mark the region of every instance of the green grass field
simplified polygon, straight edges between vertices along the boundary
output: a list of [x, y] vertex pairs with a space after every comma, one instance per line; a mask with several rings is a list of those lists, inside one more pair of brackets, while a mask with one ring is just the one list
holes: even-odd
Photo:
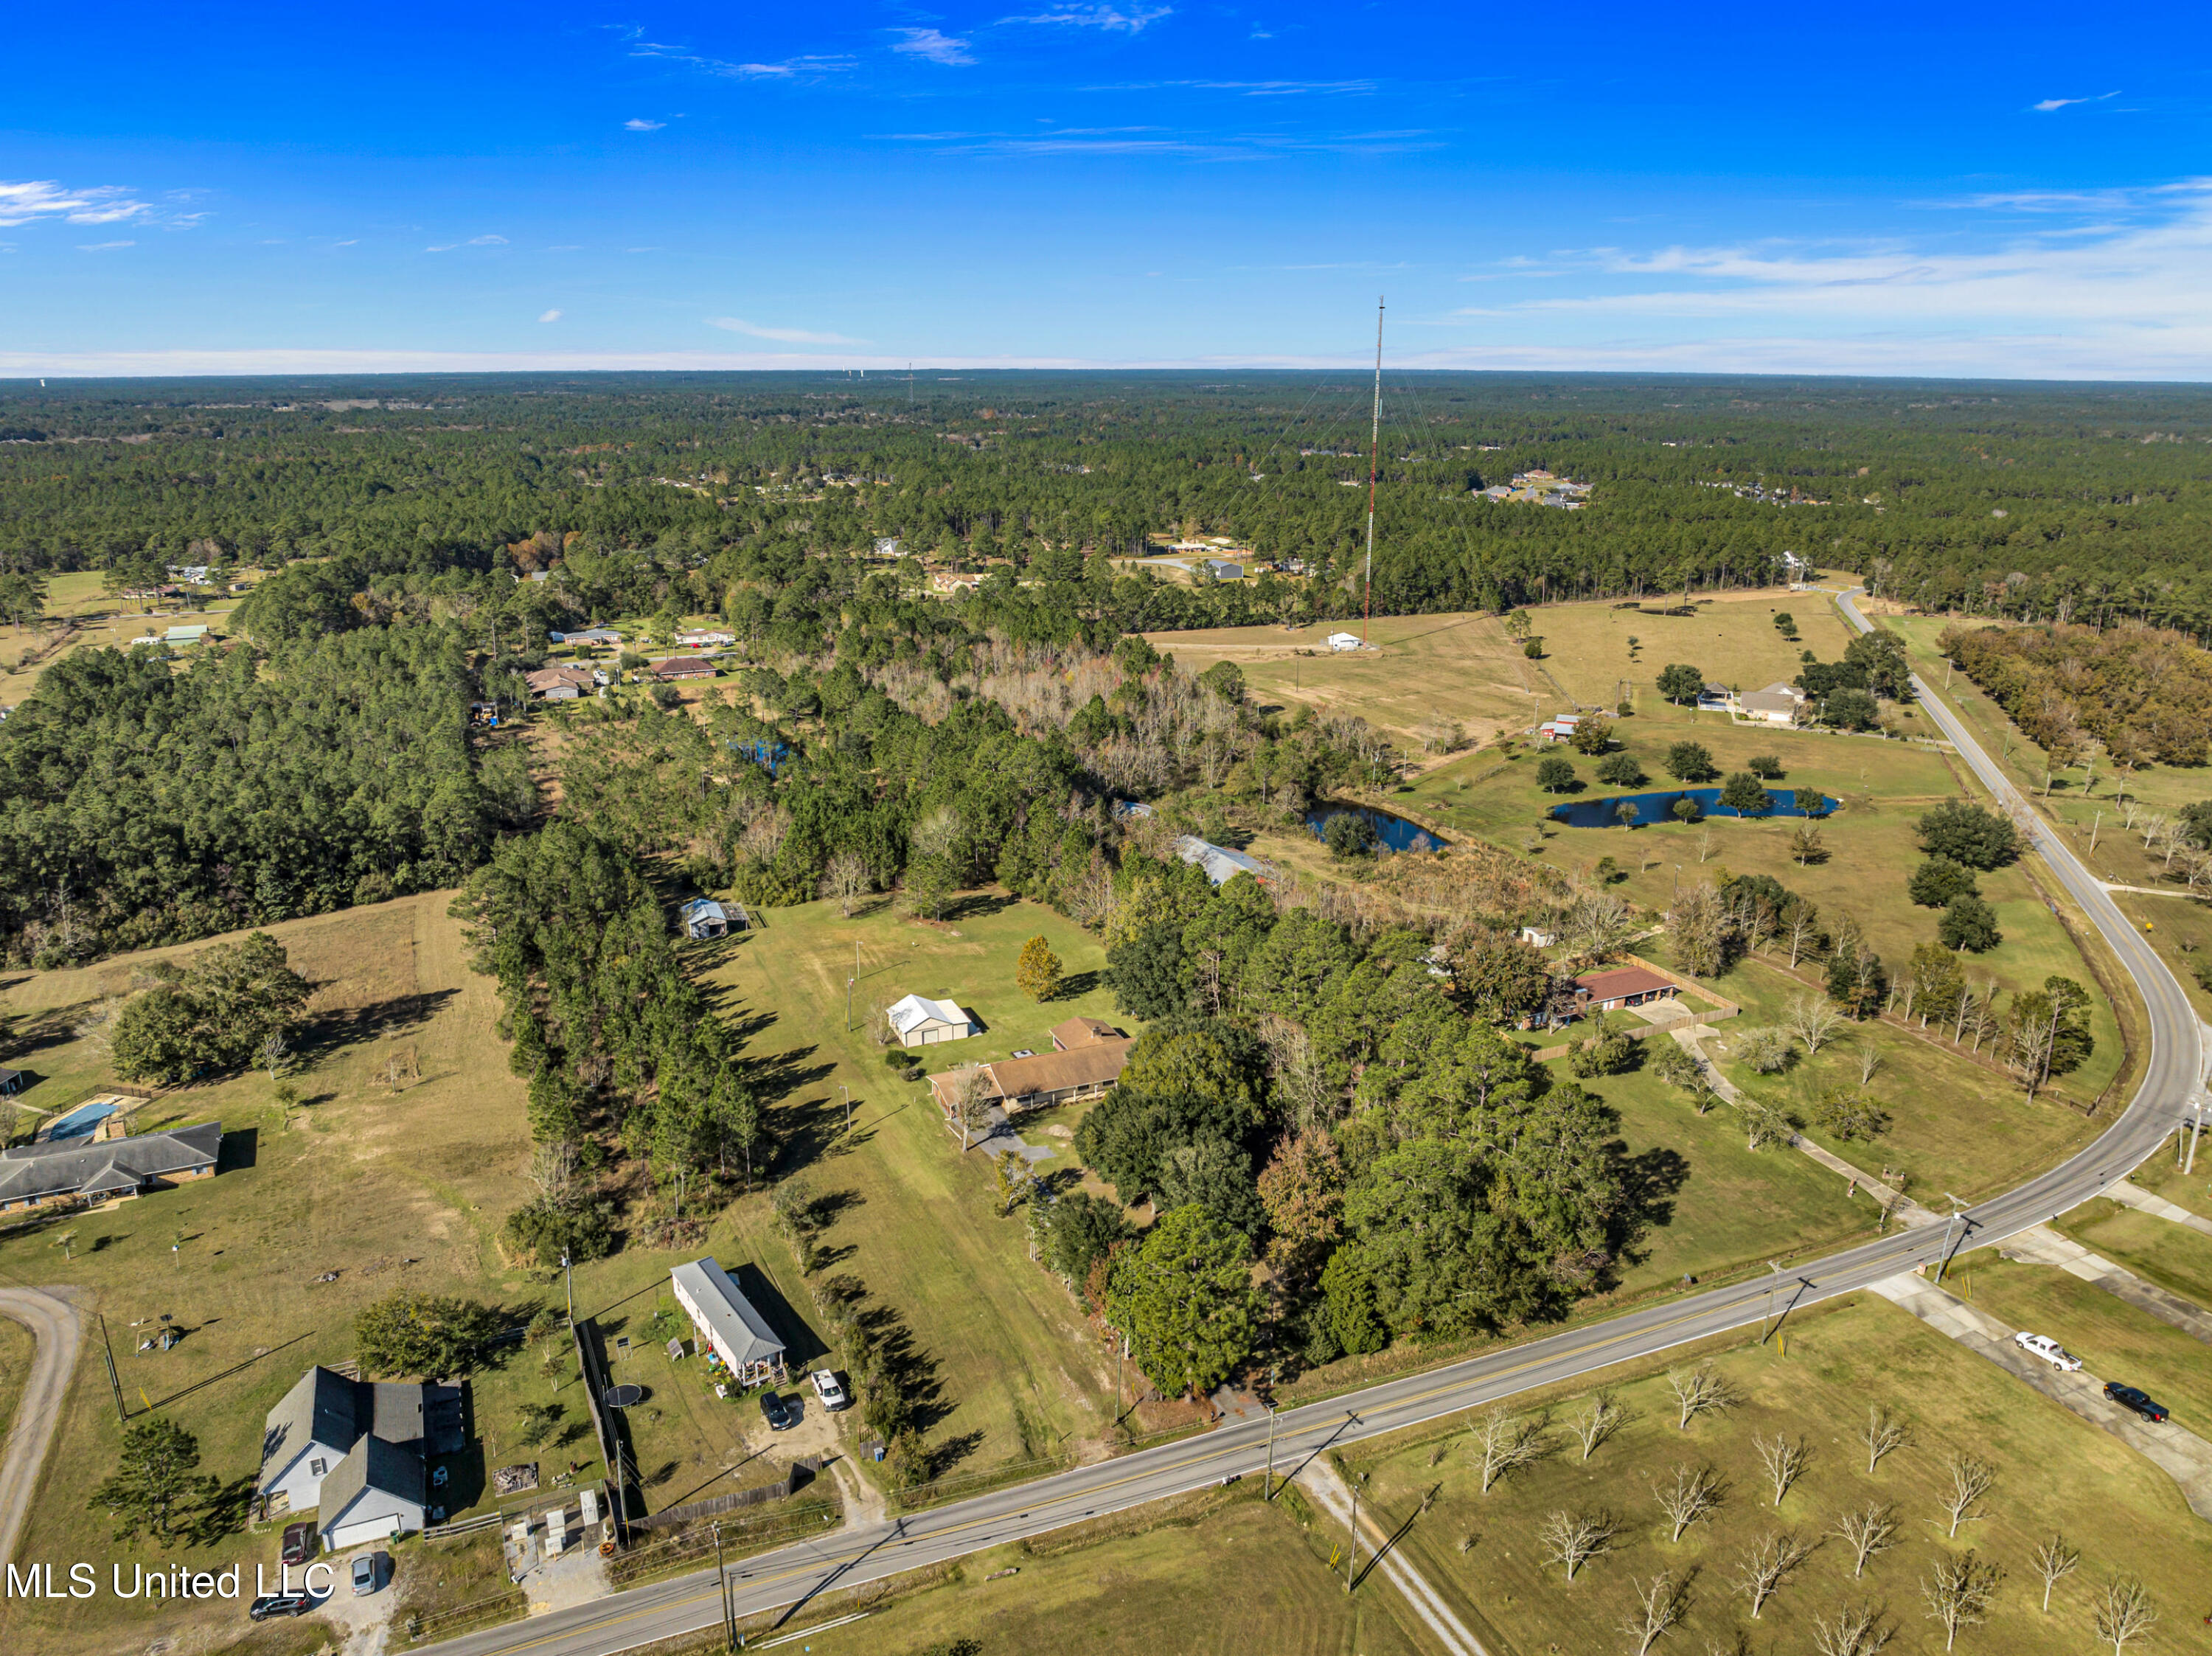
[[[706, 976], [729, 994], [726, 1014], [751, 1028], [750, 1053], [770, 1063], [788, 1085], [776, 1109], [817, 1188], [839, 1197], [839, 1216], [824, 1239], [842, 1270], [860, 1276], [873, 1297], [897, 1310], [938, 1364], [945, 1408], [932, 1435], [963, 1444], [960, 1469], [1073, 1451], [1100, 1438], [1111, 1417], [1112, 1372], [1066, 1289], [1028, 1260], [1023, 1220], [996, 1216], [991, 1169], [981, 1154], [963, 1155], [923, 1084], [898, 1078], [872, 1034], [883, 1008], [908, 992], [953, 998], [983, 1022], [983, 1035], [921, 1052], [927, 1071], [1050, 1047], [1049, 1028], [1074, 1015], [1115, 1018], [1109, 993], [1097, 982], [1104, 955], [1097, 942], [1055, 913], [1000, 895], [973, 893], [942, 927], [912, 920], [880, 900], [847, 920], [828, 902], [771, 912], [766, 929], [723, 944]], [[1066, 964], [1063, 997], [1040, 1006], [1014, 987], [1014, 961], [1026, 938], [1042, 933]], [[775, 1237], [764, 1201], [733, 1209], [734, 1234], [755, 1256], [775, 1259], [788, 1295], [801, 1295], [788, 1248]], [[1047, 1173], [1075, 1167], [1066, 1140], [1079, 1113], [1067, 1109], [1024, 1117], [1018, 1128], [1030, 1142], [1060, 1148]], [[858, 946], [859, 971], [850, 1028], [844, 1008]], [[844, 1088], [851, 1092], [853, 1127], [843, 1131]]]
[[[2089, 1598], [2118, 1570], [2140, 1574], [2158, 1604], [2158, 1648], [2185, 1648], [2212, 1586], [2212, 1565], [2191, 1513], [2171, 1480], [2122, 1444], [1884, 1302], [1872, 1297], [1786, 1324], [1782, 1339], [1762, 1347], [1739, 1339], [1714, 1355], [1715, 1367], [1742, 1401], [1680, 1432], [1662, 1375], [1624, 1368], [1611, 1388], [1632, 1419], [1585, 1464], [1561, 1427], [1579, 1404], [1572, 1394], [1515, 1401], [1524, 1410], [1548, 1411], [1553, 1453], [1480, 1495], [1466, 1416], [1446, 1435], [1427, 1427], [1345, 1457], [1353, 1471], [1370, 1473], [1366, 1498], [1400, 1548], [1480, 1635], [1486, 1627], [1506, 1651], [1611, 1652], [1636, 1582], [1665, 1568], [1689, 1579], [1689, 1617], [1660, 1651], [1812, 1651], [1814, 1619], [1850, 1599], [1882, 1602], [1905, 1651], [1941, 1651], [1942, 1634], [1922, 1616], [1919, 1586], [1938, 1557], [1972, 1548], [2007, 1572], [1985, 1624], [1963, 1632], [1959, 1651], [2055, 1656], [2093, 1648]], [[1753, 1621], [1729, 1584], [1742, 1553], [1775, 1530], [1820, 1544]], [[1546, 1559], [1538, 1531], [1552, 1512], [1607, 1510], [1618, 1526], [1613, 1552], [1587, 1563], [1571, 1585]], [[1671, 1543], [1650, 1486], [1680, 1465], [1712, 1466], [1726, 1489], [1717, 1516]], [[1843, 1511], [1872, 1502], [1894, 1504], [1900, 1542], [1854, 1581], [1841, 1543], [1821, 1537]], [[1935, 1497], [1952, 1455], [1983, 1457], [1996, 1473], [1981, 1515], [1946, 1539]], [[2046, 1618], [2028, 1559], [2035, 1544], [2055, 1529], [2082, 1551], [2081, 1571], [2060, 1585]], [[1812, 1455], [1804, 1474], [1776, 1509], [1754, 1441], [1772, 1434], [1805, 1443]], [[1856, 1436], [1871, 1404], [1905, 1416], [1913, 1438], [1869, 1476]]]
[[[41, 627], [20, 627], [0, 621], [0, 704], [13, 705], [29, 695], [46, 670], [70, 653], [91, 649], [127, 646], [131, 639], [178, 625], [206, 623], [218, 634], [225, 631], [224, 617], [237, 606], [235, 597], [210, 601], [205, 608], [178, 609], [173, 603], [151, 614], [134, 601], [119, 601], [106, 591], [104, 571], [57, 573], [47, 578], [48, 603]], [[65, 637], [61, 632], [62, 622], [71, 623]], [[27, 654], [38, 658], [26, 667]]]
[[2004, 1261], [1986, 1250], [1965, 1256], [1946, 1284], [2016, 1329], [2044, 1332], [2057, 1338], [2103, 1380], [2138, 1386], [2167, 1407], [2175, 1423], [2202, 1436], [2212, 1431], [2212, 1362], [2207, 1362], [2205, 1344], [2190, 1334], [2057, 1268]]
[[2151, 1281], [2205, 1306], [2212, 1307], [2212, 1239], [2184, 1226], [2100, 1198], [2073, 1210], [2053, 1222], [2057, 1228], [2094, 1252]]
[[[1364, 719], [1415, 753], [1455, 721], [1476, 744], [1503, 732], [1526, 729], [1573, 703], [1611, 705], [1625, 684], [1641, 706], [1658, 701], [1653, 686], [1661, 668], [1677, 660], [1703, 665], [1714, 677], [1742, 677], [1746, 689], [1795, 676], [1804, 647], [1832, 658], [1840, 654], [1848, 636], [1831, 604], [1815, 595], [1765, 591], [1724, 594], [1688, 618], [1638, 613], [1607, 604], [1546, 604], [1525, 611], [1545, 650], [1540, 661], [1529, 660], [1494, 615], [1454, 614], [1376, 618], [1367, 628], [1376, 651], [1331, 652], [1324, 641], [1334, 631], [1359, 631], [1357, 623], [1326, 622], [1296, 630], [1273, 626], [1150, 634], [1149, 640], [1193, 671], [1230, 659], [1241, 668], [1252, 694], [1262, 703]], [[1801, 640], [1791, 645], [1773, 627], [1774, 610], [1788, 610], [1800, 624]]]
[[0, 1442], [3, 1442], [15, 1417], [27, 1378], [35, 1344], [28, 1331], [20, 1324], [0, 1318]]
[[2212, 1218], [2212, 1142], [2200, 1139], [2195, 1172], [2185, 1174], [2173, 1158], [2170, 1143], [2129, 1176], [2130, 1182], [2205, 1218]]
[[[1227, 1656], [1415, 1656], [1434, 1647], [1407, 1634], [1413, 1618], [1396, 1593], [1374, 1583], [1349, 1598], [1328, 1563], [1329, 1536], [1322, 1526], [1302, 1528], [1285, 1503], [1261, 1503], [1255, 1486], [1231, 1499], [1208, 1495], [1185, 1498], [963, 1559], [921, 1588], [897, 1594], [863, 1621], [803, 1638], [787, 1649], [809, 1648], [821, 1656], [914, 1656], [965, 1637], [988, 1656], [1050, 1650], [1109, 1656], [1146, 1656], [1163, 1652]], [[834, 1601], [793, 1622], [789, 1632], [851, 1612]], [[747, 1630], [757, 1641], [770, 1618]]]

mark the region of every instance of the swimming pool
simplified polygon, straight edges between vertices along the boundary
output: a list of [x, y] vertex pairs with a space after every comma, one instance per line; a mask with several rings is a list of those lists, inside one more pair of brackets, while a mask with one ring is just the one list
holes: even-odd
[[101, 1121], [116, 1113], [118, 1107], [112, 1103], [92, 1102], [76, 1107], [52, 1124], [46, 1135], [49, 1141], [90, 1137]]

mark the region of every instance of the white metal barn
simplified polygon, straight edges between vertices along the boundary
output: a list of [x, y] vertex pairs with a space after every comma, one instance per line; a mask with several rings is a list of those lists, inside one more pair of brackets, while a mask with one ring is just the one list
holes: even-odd
[[902, 1046], [911, 1047], [967, 1039], [979, 1033], [974, 1019], [953, 1002], [908, 994], [890, 1007], [886, 1016]]

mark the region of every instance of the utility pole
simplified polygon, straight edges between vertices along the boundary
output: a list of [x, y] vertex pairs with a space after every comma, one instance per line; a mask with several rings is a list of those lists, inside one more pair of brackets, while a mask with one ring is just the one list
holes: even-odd
[[564, 1248], [561, 1261], [564, 1274], [564, 1283], [566, 1289], [568, 1323], [572, 1330], [574, 1325], [573, 1291], [573, 1277], [569, 1253]]
[[1271, 1502], [1276, 1489], [1273, 1482], [1273, 1466], [1277, 1411], [1271, 1403], [1268, 1406], [1269, 1429], [1267, 1443], [1266, 1468], [1263, 1483], [1266, 1499]]
[[724, 1565], [724, 1556], [718, 1523], [712, 1526], [717, 1560], [718, 1588], [726, 1650], [732, 1648], [735, 1643], [728, 1580]]
[[1370, 496], [1366, 530], [1365, 588], [1361, 644], [1365, 646], [1371, 613], [1372, 557], [1375, 538], [1376, 478], [1379, 468], [1379, 403], [1382, 364], [1383, 306], [1382, 298], [1378, 296], [1376, 358], [1371, 422]]
[[851, 1102], [849, 1094], [849, 1087], [845, 1083], [840, 1083], [841, 1091], [844, 1095], [845, 1111], [844, 1129], [849, 1132], [850, 1122]]
[[1951, 1240], [1954, 1226], [1961, 1226], [1958, 1234], [1962, 1242], [1966, 1229], [1962, 1224], [1964, 1212], [1969, 1204], [1946, 1191], [1945, 1195], [1954, 1204], [1952, 1214], [1947, 1221], [1943, 1251], [1940, 1259], [1935, 1283], [1941, 1287], [1954, 1249]]
[[2193, 1174], [2194, 1161], [2203, 1124], [2204, 1100], [2200, 1097], [2191, 1101], [2191, 1107], [2195, 1116], [2194, 1127], [2191, 1136], [2187, 1158], [2184, 1168], [2185, 1174]]
[[1781, 1266], [1778, 1261], [1769, 1259], [1770, 1274], [1769, 1307], [1763, 1319], [1759, 1343], [1763, 1345], [1769, 1337], [1770, 1331], [1766, 1322], [1772, 1317], [1776, 1291], [1778, 1286]]

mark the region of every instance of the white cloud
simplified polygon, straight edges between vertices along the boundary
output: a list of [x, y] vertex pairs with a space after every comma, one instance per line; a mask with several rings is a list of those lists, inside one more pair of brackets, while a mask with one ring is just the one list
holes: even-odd
[[466, 245], [474, 246], [506, 246], [508, 239], [496, 234], [486, 234], [470, 239]]
[[774, 63], [735, 62], [713, 58], [675, 45], [641, 39], [633, 30], [629, 54], [635, 57], [654, 58], [683, 64], [712, 75], [742, 79], [793, 79], [844, 71], [854, 67], [855, 59], [845, 54], [803, 55]]
[[562, 318], [563, 313], [560, 309], [553, 308], [545, 311], [540, 314], [538, 319], [541, 324], [549, 324], [559, 321]]
[[97, 186], [71, 191], [53, 181], [0, 181], [0, 227], [12, 227], [40, 219], [58, 218], [71, 224], [106, 224], [138, 217], [152, 211], [150, 203], [131, 197], [125, 186]]
[[1067, 26], [1097, 28], [1106, 32], [1139, 33], [1150, 24], [1173, 14], [1171, 6], [1137, 7], [1125, 12], [1112, 5], [1096, 4], [1083, 6], [1063, 6], [1041, 15], [1008, 16], [999, 21], [1002, 23]]
[[945, 35], [934, 27], [905, 27], [893, 32], [901, 38], [893, 41], [891, 50], [945, 66], [967, 66], [976, 62], [966, 39]]
[[77, 250], [90, 252], [99, 252], [119, 250], [135, 246], [135, 240], [123, 240], [82, 245]]
[[834, 333], [758, 325], [738, 318], [709, 318], [708, 325], [726, 331], [781, 343], [824, 344], [857, 344], [864, 342]]
[[647, 132], [663, 130], [667, 123], [641, 118], [635, 118], [628, 120], [623, 124], [625, 130], [635, 132]]
[[2069, 106], [2106, 101], [2119, 95], [2118, 89], [2103, 94], [2073, 98], [2049, 98], [2038, 102], [2031, 107], [2036, 112], [2052, 112]]
[[2140, 221], [2115, 224], [2100, 211], [2086, 224], [2042, 228], [1975, 250], [1960, 250], [1954, 225], [1939, 243], [1763, 243], [1632, 251], [1600, 247], [1556, 258], [1532, 296], [1461, 310], [1498, 333], [1532, 335], [1571, 354], [1576, 335], [1601, 330], [1631, 367], [1671, 356], [1686, 362], [1723, 328], [1730, 355], [1716, 367], [1740, 367], [1762, 355], [1779, 371], [1790, 352], [1809, 371], [1961, 372], [2018, 376], [2203, 378], [2212, 375], [2212, 315], [2205, 310], [2203, 271], [2212, 268], [2212, 178], [2142, 193]]

